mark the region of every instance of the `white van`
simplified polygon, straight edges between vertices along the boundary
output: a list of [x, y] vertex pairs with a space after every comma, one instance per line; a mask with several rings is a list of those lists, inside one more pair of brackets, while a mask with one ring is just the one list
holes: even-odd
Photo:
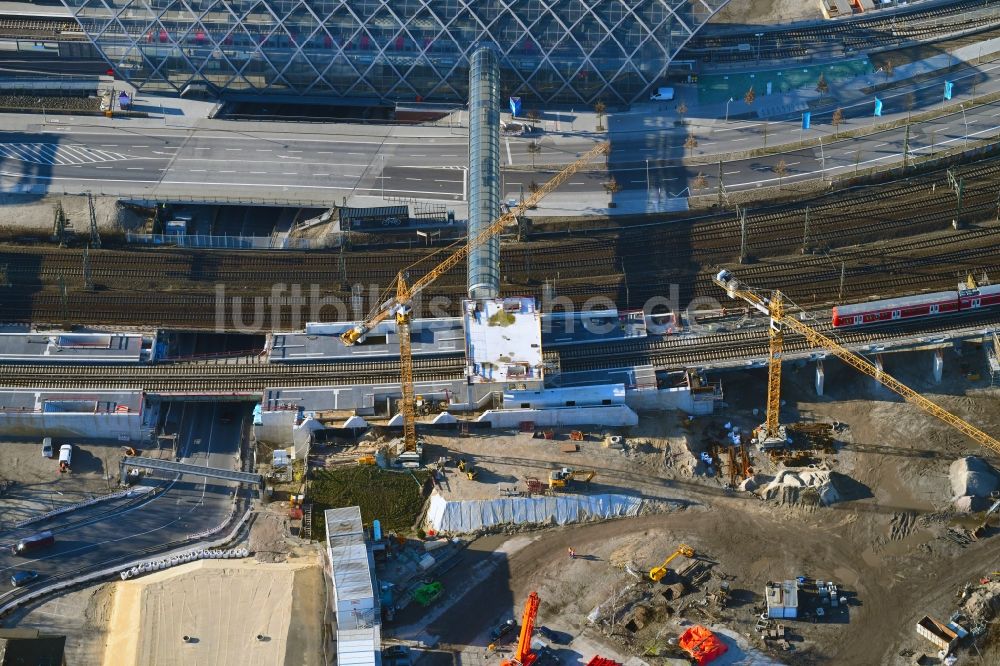
[[650, 96], [650, 101], [669, 101], [674, 99], [674, 89], [671, 87], [659, 87], [656, 93], [655, 93]]
[[72, 445], [68, 444], [65, 444], [60, 447], [59, 454], [60, 471], [68, 471], [70, 470], [72, 454]]
[[43, 457], [48, 458], [52, 458], [54, 454], [53, 450], [52, 437], [44, 437], [42, 444], [42, 453]]

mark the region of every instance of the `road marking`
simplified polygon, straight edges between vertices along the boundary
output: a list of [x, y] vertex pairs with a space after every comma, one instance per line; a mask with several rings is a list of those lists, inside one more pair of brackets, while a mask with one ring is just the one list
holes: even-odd
[[297, 173], [295, 172], [282, 172], [282, 175], [297, 175]]
[[236, 171], [234, 170], [222, 170], [218, 172], [221, 173], [236, 173]]
[[212, 148], [208, 147], [195, 147], [194, 150], [212, 150]]
[[320, 155], [324, 155], [324, 154], [328, 155], [332, 155], [334, 153], [331, 151], [318, 151], [317, 154]]
[[144, 170], [143, 168], [139, 167], [127, 167], [127, 170], [137, 170], [141, 171]]
[[744, 138], [732, 139], [729, 141], [733, 142], [738, 142], [742, 141], [749, 140], [750, 137], [742, 137]]
[[196, 172], [206, 172], [206, 170], [204, 169], [192, 169], [189, 171]]
[[510, 144], [509, 139], [505, 139], [506, 149], [508, 159], [508, 163], [509, 165], [513, 165], [513, 163]]
[[149, 148], [149, 146], [147, 145], [136, 145], [135, 148]]
[[304, 151], [298, 150], [290, 150], [287, 152], [292, 153], [301, 153]]
[[115, 144], [100, 144], [102, 148], [103, 147], [116, 147], [119, 145]]
[[113, 167], [107, 166], [98, 166], [95, 168], [100, 169], [110, 169]]
[[414, 154], [410, 156], [413, 157], [426, 157], [426, 155], [424, 154]]
[[464, 180], [440, 180], [436, 179], [432, 182], [445, 183], [464, 183]]
[[411, 181], [420, 181], [423, 179], [417, 178], [407, 177], [406, 180]]
[[225, 148], [225, 151], [242, 151], [242, 148]]
[[631, 180], [630, 182], [634, 184], [637, 183], [644, 183], [647, 181], [643, 180]]
[[353, 152], [348, 152], [347, 155], [359, 156], [363, 156], [365, 154], [361, 153]]
[[250, 174], [261, 175], [266, 174], [266, 172], [262, 171], [251, 171]]
[[583, 182], [571, 182], [568, 184], [573, 185], [584, 185], [587, 183]]
[[800, 164], [799, 160], [795, 162], [787, 163], [786, 166], [792, 166]]
[[331, 175], [328, 173], [314, 173], [313, 175], [318, 177], [321, 176], [329, 177]]
[[443, 157], [458, 157], [458, 155], [452, 154], [444, 154], [440, 156]]
[[874, 146], [875, 148], [887, 145], [889, 145], [889, 142], [885, 142], [877, 144]]
[[257, 149], [256, 152], [272, 152], [272, 149]]
[[731, 171], [729, 172], [723, 172], [723, 175], [733, 175], [738, 174], [741, 172], [739, 171]]

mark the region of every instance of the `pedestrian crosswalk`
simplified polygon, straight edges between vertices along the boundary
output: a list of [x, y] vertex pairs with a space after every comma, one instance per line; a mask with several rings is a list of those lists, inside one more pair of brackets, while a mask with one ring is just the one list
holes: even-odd
[[10, 159], [42, 165], [79, 165], [126, 160], [130, 158], [125, 155], [110, 151], [96, 149], [81, 145], [69, 145], [45, 143], [0, 143], [0, 159]]

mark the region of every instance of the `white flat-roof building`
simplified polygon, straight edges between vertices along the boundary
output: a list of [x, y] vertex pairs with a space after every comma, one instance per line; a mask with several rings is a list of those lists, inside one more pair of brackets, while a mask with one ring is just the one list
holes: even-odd
[[541, 316], [532, 297], [502, 298], [478, 300], [467, 300], [463, 302], [463, 314], [465, 325], [467, 373], [472, 382], [499, 382], [539, 380], [544, 378], [542, 354]]
[[327, 536], [327, 550], [329, 571], [333, 585], [333, 604], [337, 625], [337, 665], [342, 666], [378, 666], [381, 662], [380, 609], [375, 595], [374, 562], [366, 543], [361, 519], [360, 508], [355, 506], [328, 510], [323, 513]]

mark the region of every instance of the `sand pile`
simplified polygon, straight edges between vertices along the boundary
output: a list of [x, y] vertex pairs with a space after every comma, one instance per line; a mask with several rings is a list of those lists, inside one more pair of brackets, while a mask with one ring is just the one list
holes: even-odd
[[973, 512], [985, 509], [989, 503], [986, 498], [1000, 487], [1000, 479], [994, 469], [981, 458], [974, 456], [970, 456], [954, 460], [949, 469], [949, 477], [951, 485], [954, 505], [957, 510], [967, 512]]
[[291, 663], [313, 666], [322, 663], [321, 648], [324, 599], [323, 573], [317, 555], [293, 563], [265, 564], [250, 560], [203, 560], [116, 584], [104, 663], [119, 666], [188, 666], [194, 664], [212, 664], [216, 666], [270, 666]]
[[780, 469], [772, 481], [762, 484], [757, 492], [763, 498], [769, 500], [773, 499], [785, 504], [820, 504], [826, 506], [840, 501], [841, 497], [835, 486], [831, 472], [827, 469], [796, 469]]
[[973, 591], [963, 604], [962, 609], [967, 616], [978, 622], [988, 622], [994, 618], [1000, 610], [1000, 581], [992, 580]]

